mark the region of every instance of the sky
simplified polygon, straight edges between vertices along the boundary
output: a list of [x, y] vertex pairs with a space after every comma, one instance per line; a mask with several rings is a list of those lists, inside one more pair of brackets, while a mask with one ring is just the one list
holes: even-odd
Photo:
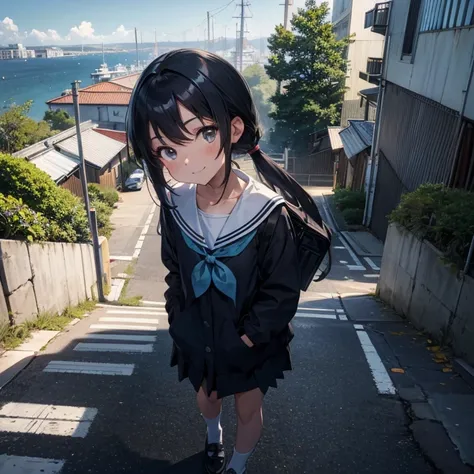
[[[0, 44], [21, 43], [27, 46], [52, 45], [70, 45], [130, 42], [134, 42], [134, 28], [136, 26], [144, 42], [153, 42], [156, 28], [158, 41], [178, 41], [203, 40], [207, 34], [207, 11], [211, 11], [215, 38], [226, 36], [235, 37], [238, 19], [233, 17], [241, 14], [237, 5], [241, 1], [217, 0], [82, 0], [42, 0], [0, 0]], [[251, 39], [270, 35], [274, 30], [275, 25], [283, 22], [284, 13], [283, 0], [242, 0], [250, 5], [246, 9], [247, 38]], [[305, 0], [293, 0], [292, 11], [305, 5]]]

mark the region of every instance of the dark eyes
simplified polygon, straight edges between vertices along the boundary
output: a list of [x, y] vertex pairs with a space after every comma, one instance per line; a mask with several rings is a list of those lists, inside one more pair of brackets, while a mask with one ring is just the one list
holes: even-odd
[[162, 147], [157, 150], [157, 152], [158, 156], [168, 161], [172, 161], [176, 159], [177, 157], [177, 151], [170, 147]]
[[213, 126], [208, 126], [210, 127], [204, 127], [204, 128], [200, 130], [199, 134], [201, 134], [204, 139], [205, 140], [209, 143], [210, 143], [214, 142], [217, 136], [217, 128]]
[[[205, 141], [209, 143], [213, 143], [217, 137], [218, 129], [214, 126], [208, 126], [203, 128], [198, 132], [197, 136], [201, 135]], [[177, 152], [174, 148], [170, 147], [159, 147], [156, 152], [159, 157], [167, 161], [171, 161], [176, 160], [177, 156]]]

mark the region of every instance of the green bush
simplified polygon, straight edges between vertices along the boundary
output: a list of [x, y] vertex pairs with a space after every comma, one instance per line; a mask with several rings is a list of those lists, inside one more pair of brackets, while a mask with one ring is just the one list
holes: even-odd
[[113, 208], [107, 204], [107, 203], [97, 199], [91, 199], [90, 203], [91, 207], [95, 208], [99, 235], [109, 238], [113, 229], [110, 222], [110, 217], [112, 213]]
[[401, 204], [389, 215], [390, 222], [394, 222], [406, 228], [420, 238], [430, 240], [451, 261], [461, 267], [464, 265], [474, 232], [474, 193], [462, 190], [446, 188], [442, 185], [427, 184], [420, 186], [416, 191], [402, 195]]
[[23, 203], [21, 199], [17, 199], [11, 196], [5, 196], [0, 193], [0, 238], [12, 239], [17, 238], [21, 238], [30, 241], [42, 241], [47, 240], [52, 229], [52, 227], [46, 218], [42, 215], [30, 209], [27, 205]]
[[348, 209], [365, 209], [365, 193], [362, 191], [353, 191], [349, 189], [345, 188], [337, 188], [334, 192], [334, 198], [337, 208], [341, 211]]
[[30, 209], [43, 215], [55, 229], [53, 233], [49, 235], [48, 239], [54, 241], [77, 242], [89, 241], [87, 217], [82, 200], [67, 190], [57, 186], [48, 174], [39, 169], [33, 164], [21, 158], [15, 158], [10, 155], [0, 154], [0, 188], [4, 195], [21, 199]]
[[345, 208], [341, 213], [344, 218], [345, 222], [350, 225], [362, 225], [363, 218], [364, 214], [364, 210], [363, 209], [359, 209]]
[[113, 188], [103, 187], [95, 183], [89, 183], [88, 188], [89, 196], [91, 200], [98, 200], [103, 202], [107, 204], [111, 207], [119, 200], [119, 195], [117, 191]]

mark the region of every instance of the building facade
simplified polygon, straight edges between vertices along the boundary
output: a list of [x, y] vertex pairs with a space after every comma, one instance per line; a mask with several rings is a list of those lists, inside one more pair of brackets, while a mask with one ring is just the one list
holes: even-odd
[[51, 48], [47, 48], [35, 49], [36, 57], [41, 58], [48, 58], [63, 57], [64, 53], [62, 49], [57, 47], [53, 47]]
[[26, 59], [33, 56], [30, 55], [35, 52], [33, 51], [32, 53], [28, 50], [21, 44], [10, 44], [6, 47], [0, 47], [0, 60]]
[[439, 183], [474, 191], [474, 87], [473, 83], [474, 57], [474, 2], [463, 0], [412, 0], [391, 2], [391, 10], [388, 34], [389, 41], [383, 70], [380, 112], [376, 142], [373, 155], [374, 166], [367, 178], [369, 185], [365, 221], [380, 239], [385, 239], [388, 225], [387, 215], [399, 204], [403, 192], [412, 192], [423, 183]]
[[349, 119], [375, 120], [375, 103], [372, 97], [367, 99], [365, 91], [371, 91], [374, 97], [373, 87], [379, 84], [377, 82], [383, 54], [384, 42], [384, 36], [365, 28], [365, 13], [376, 5], [376, 0], [334, 0], [333, 7], [333, 28], [337, 38], [341, 39], [350, 36], [352, 40], [347, 49], [346, 54], [347, 64], [346, 87], [341, 118], [341, 126], [347, 126]]

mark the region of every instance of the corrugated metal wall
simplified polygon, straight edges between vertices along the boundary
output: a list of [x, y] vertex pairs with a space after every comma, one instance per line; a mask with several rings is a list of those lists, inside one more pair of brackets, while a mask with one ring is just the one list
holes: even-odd
[[[348, 127], [348, 120], [352, 119], [356, 119], [365, 120], [365, 103], [361, 106], [361, 102], [359, 98], [354, 100], [348, 100], [344, 101], [341, 114], [341, 127]], [[369, 121], [375, 121], [376, 113], [376, 107], [370, 104], [369, 103], [368, 118]]]
[[378, 238], [384, 241], [388, 228], [388, 216], [392, 211], [399, 204], [402, 194], [407, 191], [388, 161], [381, 151], [379, 157], [379, 162], [374, 200], [372, 218], [370, 227]]
[[377, 236], [384, 240], [386, 235], [388, 224], [387, 216], [399, 203], [403, 192], [413, 191], [423, 183], [447, 183], [453, 162], [453, 153], [456, 140], [456, 129], [458, 116], [455, 112], [436, 103], [393, 84], [387, 83], [381, 121], [379, 163], [372, 217], [370, 226]]
[[458, 117], [457, 113], [430, 100], [412, 93], [393, 84], [387, 84], [381, 120], [380, 139], [380, 148], [405, 187], [410, 191], [414, 190], [421, 184], [429, 182], [436, 183], [448, 182], [453, 160], [453, 153], [456, 139], [455, 135]]

